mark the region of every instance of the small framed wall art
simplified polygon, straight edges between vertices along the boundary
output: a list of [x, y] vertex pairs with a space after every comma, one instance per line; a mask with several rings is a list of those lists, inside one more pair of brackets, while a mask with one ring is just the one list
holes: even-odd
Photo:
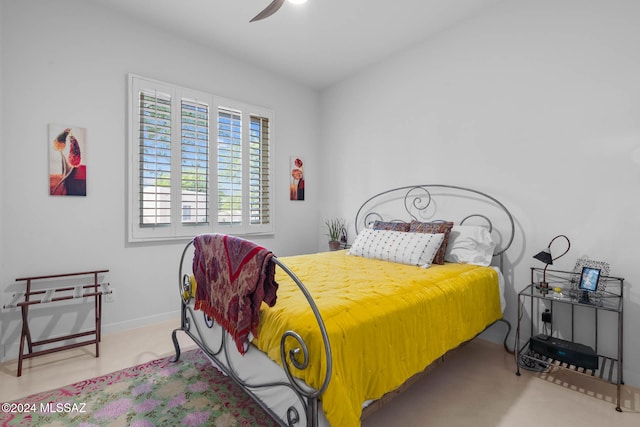
[[86, 128], [56, 124], [49, 124], [48, 130], [49, 160], [49, 195], [54, 196], [86, 196]]
[[304, 164], [302, 157], [296, 156], [290, 156], [290, 200], [295, 201], [305, 201], [305, 187]]

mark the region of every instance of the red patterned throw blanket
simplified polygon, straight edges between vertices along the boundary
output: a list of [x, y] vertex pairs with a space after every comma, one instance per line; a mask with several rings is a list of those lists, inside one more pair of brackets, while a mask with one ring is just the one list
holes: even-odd
[[202, 234], [194, 238], [193, 272], [197, 283], [195, 305], [195, 309], [203, 311], [217, 322], [232, 336], [240, 353], [245, 354], [245, 345], [251, 332], [256, 337], [260, 307], [263, 301], [272, 307], [275, 303], [278, 285], [275, 280], [275, 264], [271, 262], [272, 252], [247, 240], [227, 235], [217, 234]]

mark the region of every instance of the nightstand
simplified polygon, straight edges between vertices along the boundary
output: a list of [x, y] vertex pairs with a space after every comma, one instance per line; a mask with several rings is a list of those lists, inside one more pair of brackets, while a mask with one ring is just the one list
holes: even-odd
[[[516, 375], [520, 375], [520, 368], [537, 371], [547, 371], [554, 368], [567, 369], [617, 386], [616, 410], [621, 412], [620, 404], [623, 366], [623, 291], [624, 279], [619, 277], [605, 276], [599, 277], [605, 284], [605, 290], [590, 298], [585, 298], [585, 294], [577, 289], [576, 282], [579, 275], [574, 272], [551, 270], [547, 269], [546, 275], [549, 289], [540, 288], [539, 283], [543, 272], [542, 268], [531, 268], [530, 284], [518, 293], [518, 324], [516, 332]], [[599, 348], [598, 331], [604, 330], [613, 331], [614, 323], [617, 334], [617, 348], [607, 355]], [[603, 312], [611, 312], [618, 322], [599, 322]], [[528, 308], [529, 322], [523, 321], [526, 304]], [[576, 342], [573, 337], [579, 334], [585, 342]], [[554, 292], [554, 288], [559, 288], [560, 292]], [[525, 333], [527, 322], [529, 327]]]

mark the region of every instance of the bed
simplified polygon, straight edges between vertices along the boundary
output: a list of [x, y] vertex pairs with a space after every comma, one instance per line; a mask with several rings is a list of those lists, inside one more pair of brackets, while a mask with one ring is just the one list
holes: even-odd
[[[183, 330], [210, 358], [213, 365], [238, 383], [281, 425], [300, 426], [352, 426], [419, 375], [441, 362], [446, 354], [473, 338], [498, 321], [506, 325], [505, 347], [511, 327], [502, 317], [505, 307], [505, 253], [513, 241], [515, 228], [512, 215], [500, 201], [480, 191], [452, 185], [416, 185], [391, 189], [370, 197], [358, 209], [353, 225], [357, 235], [349, 249], [280, 258], [258, 245], [268, 257], [263, 263], [271, 268], [277, 292], [266, 285], [255, 302], [255, 324], [242, 337], [202, 301], [213, 298], [200, 272], [212, 259], [202, 262], [203, 242], [211, 236], [198, 236], [186, 245], [180, 258], [179, 285], [181, 308], [181, 327], [172, 332], [177, 361], [181, 357], [176, 333]], [[211, 241], [252, 245], [234, 237], [218, 235]]]

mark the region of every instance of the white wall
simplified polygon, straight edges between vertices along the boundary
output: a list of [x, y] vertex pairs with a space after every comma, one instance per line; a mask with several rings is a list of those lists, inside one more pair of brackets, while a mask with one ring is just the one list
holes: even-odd
[[[275, 205], [276, 237], [260, 240], [278, 255], [311, 252], [316, 249], [319, 220], [318, 169], [312, 165], [317, 153], [319, 99], [317, 92], [148, 26], [118, 15], [102, 7], [75, 0], [2, 0], [1, 45], [3, 124], [1, 157], [5, 180], [0, 182], [2, 204], [0, 298], [6, 303], [16, 277], [109, 268], [108, 280], [116, 290], [116, 301], [104, 305], [103, 322], [107, 332], [177, 315], [179, 304], [176, 279], [179, 257], [186, 242], [151, 245], [125, 245], [126, 87], [126, 73], [133, 73], [267, 107], [275, 111]], [[87, 128], [87, 197], [49, 197], [48, 192], [48, 123], [63, 123]], [[62, 315], [65, 309], [32, 309], [34, 340], [44, 332], [58, 334], [67, 326], [77, 330], [83, 324], [74, 316]], [[307, 170], [307, 199], [304, 203], [288, 201], [289, 156], [294, 154], [306, 157], [310, 166]], [[20, 324], [17, 312], [1, 312], [0, 343], [7, 354], [0, 353], [0, 358], [16, 358]]]
[[[4, 104], [4, 99], [5, 99], [3, 91], [4, 84], [3, 61], [3, 41], [4, 37], [3, 32], [0, 28], [0, 164], [2, 167], [0, 171], [0, 242], [4, 242], [3, 223], [4, 225], [4, 203], [2, 202], [4, 199], [4, 185], [6, 166], [4, 163], [4, 151], [2, 148], [3, 142]], [[4, 271], [4, 245], [0, 243], [0, 271]], [[3, 19], [3, 11], [4, 9], [3, 2], [0, 2], [0, 23]]]
[[[513, 289], [508, 292], [507, 318], [515, 325], [517, 292], [529, 282], [528, 267], [541, 265], [531, 257], [547, 245], [553, 236], [563, 233], [571, 237], [571, 251], [554, 266], [571, 270], [577, 258], [584, 255], [611, 263], [611, 274], [625, 277], [625, 383], [640, 387], [640, 345], [635, 327], [640, 323], [640, 274], [636, 268], [640, 210], [638, 187], [640, 175], [640, 25], [640, 2], [633, 0], [516, 0], [500, 3], [497, 7], [389, 59], [325, 91], [322, 96], [322, 151], [324, 168], [335, 172], [324, 177], [323, 193], [328, 212], [351, 218], [360, 201], [384, 189], [407, 184], [446, 183], [473, 187], [496, 196], [512, 210], [517, 222], [517, 237], [509, 256]], [[601, 339], [611, 338], [612, 332], [601, 332]], [[558, 241], [556, 251], [565, 247]]]

